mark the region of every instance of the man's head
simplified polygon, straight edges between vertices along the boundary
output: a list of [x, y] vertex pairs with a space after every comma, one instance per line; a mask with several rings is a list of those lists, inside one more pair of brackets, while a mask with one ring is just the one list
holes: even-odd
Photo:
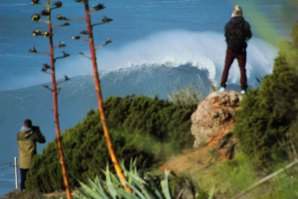
[[243, 12], [242, 8], [238, 5], [235, 5], [234, 9], [232, 13], [232, 17], [243, 16]]
[[24, 119], [24, 125], [23, 123], [24, 127], [28, 128], [32, 128], [32, 121], [30, 119], [26, 119], [25, 121]]

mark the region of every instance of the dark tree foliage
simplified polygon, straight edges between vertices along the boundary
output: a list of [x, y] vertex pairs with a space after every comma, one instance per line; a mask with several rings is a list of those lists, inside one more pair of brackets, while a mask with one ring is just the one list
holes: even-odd
[[[284, 49], [276, 59], [274, 67], [273, 74], [265, 77], [260, 87], [248, 93], [242, 102], [240, 111], [237, 113], [236, 120], [236, 125], [234, 130], [239, 140], [243, 150], [247, 155], [251, 157], [257, 167], [262, 168], [270, 169], [272, 163], [288, 159], [289, 149], [288, 145], [292, 142], [290, 139], [289, 130], [293, 124], [298, 115], [298, 77], [297, 66], [289, 59], [298, 58], [298, 53], [294, 57], [286, 55], [288, 50], [292, 49], [296, 43], [289, 43], [292, 47], [286, 50]], [[293, 31], [293, 38], [294, 42], [298, 33], [298, 24]]]
[[[126, 131], [137, 130], [141, 131], [144, 135], [148, 135], [153, 137], [160, 141], [167, 141], [171, 139], [180, 139], [179, 144], [179, 148], [187, 147], [191, 141], [192, 136], [186, 136], [189, 131], [190, 133], [190, 117], [193, 111], [196, 107], [196, 105], [185, 109], [179, 107], [170, 102], [163, 100], [153, 99], [145, 97], [139, 97], [129, 96], [124, 98], [114, 97], [111, 98], [105, 103], [108, 121], [112, 121], [111, 122], [110, 126], [115, 127], [117, 126]], [[117, 106], [116, 109], [113, 107]]]
[[[128, 165], [131, 159], [137, 158], [138, 167], [148, 168], [162, 160], [162, 151], [158, 154], [152, 150], [156, 145], [160, 144], [173, 143], [173, 153], [191, 146], [193, 140], [190, 131], [190, 117], [195, 107], [184, 109], [179, 108], [172, 103], [162, 100], [143, 97], [129, 96], [124, 98], [116, 97], [109, 98], [105, 103], [107, 121], [111, 129], [111, 135], [113, 139], [113, 146], [120, 159]], [[101, 174], [101, 169], [104, 169], [107, 163], [111, 165], [105, 143], [101, 126], [97, 112], [91, 110], [83, 121], [77, 124], [75, 127], [64, 132], [63, 137], [63, 145], [65, 149], [65, 158], [69, 172], [70, 183], [72, 187], [78, 186], [79, 181], [86, 182], [86, 178], [92, 178]], [[43, 192], [51, 192], [63, 189], [59, 166], [59, 161], [56, 150], [56, 143], [52, 141], [44, 150], [42, 154], [35, 157], [28, 176], [27, 185], [30, 189], [38, 189]], [[149, 142], [147, 138], [151, 138]]]

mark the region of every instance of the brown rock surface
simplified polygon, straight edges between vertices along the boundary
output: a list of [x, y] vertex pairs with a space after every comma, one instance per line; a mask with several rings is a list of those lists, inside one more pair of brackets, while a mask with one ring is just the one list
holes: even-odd
[[197, 147], [203, 144], [212, 145], [218, 145], [218, 141], [231, 131], [233, 127], [235, 111], [239, 108], [242, 95], [237, 92], [233, 91], [227, 91], [223, 92], [214, 92], [210, 94], [207, 98], [198, 105], [197, 110], [193, 113], [191, 118], [192, 122], [191, 131], [195, 138], [194, 147]]

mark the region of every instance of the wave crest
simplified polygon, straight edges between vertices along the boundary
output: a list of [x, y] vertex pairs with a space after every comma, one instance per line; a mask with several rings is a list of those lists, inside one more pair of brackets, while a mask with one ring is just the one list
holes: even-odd
[[[215, 82], [219, 81], [224, 62], [226, 47], [224, 36], [218, 33], [212, 32], [196, 32], [180, 30], [173, 30], [175, 31], [170, 31], [154, 34], [144, 39], [126, 45], [118, 49], [110, 50], [105, 50], [99, 53], [100, 63], [101, 68], [103, 68], [105, 72], [126, 68], [132, 68], [140, 66], [159, 66], [163, 65], [171, 67], [176, 67], [181, 65], [190, 64], [201, 69], [206, 69], [209, 73], [209, 78]], [[250, 85], [256, 85], [256, 77], [261, 77], [271, 72], [273, 67], [273, 61], [277, 54], [277, 49], [272, 45], [262, 40], [254, 38], [248, 43], [247, 73]], [[230, 70], [229, 81], [231, 83], [237, 83], [239, 80], [239, 70], [236, 62], [234, 63]], [[77, 70], [75, 70], [76, 75], [82, 75], [82, 70], [78, 68], [81, 66], [87, 64], [84, 58], [78, 58], [71, 63], [72, 71], [74, 62], [78, 66]], [[89, 70], [84, 72], [87, 74], [92, 71]]]

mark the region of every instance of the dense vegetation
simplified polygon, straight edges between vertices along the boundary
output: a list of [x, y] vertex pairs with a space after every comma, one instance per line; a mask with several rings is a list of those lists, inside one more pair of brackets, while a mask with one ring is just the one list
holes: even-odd
[[298, 41], [297, 37], [298, 33], [298, 24], [296, 24], [292, 34], [292, 42], [288, 42], [283, 45], [280, 53], [275, 62], [273, 73], [264, 78], [260, 87], [249, 92], [242, 102], [241, 109], [238, 113], [236, 121], [235, 132], [241, 144], [243, 150], [253, 161], [256, 166], [269, 169], [272, 163], [274, 163], [292, 158], [296, 155], [297, 141], [297, 130], [298, 102]]
[[[111, 97], [105, 102], [106, 114], [108, 123], [111, 129], [112, 142], [118, 156], [127, 164], [132, 159], [137, 158], [137, 164], [138, 168], [143, 167], [148, 168], [174, 153], [176, 153], [185, 148], [192, 146], [192, 136], [190, 132], [190, 116], [196, 106], [190, 106], [182, 108], [168, 101], [143, 97], [130, 96], [125, 98], [115, 97]], [[73, 128], [66, 131], [63, 135], [63, 143], [65, 150], [65, 157], [68, 167], [71, 186], [75, 187], [79, 185], [79, 181], [86, 182], [87, 178], [94, 178], [98, 175], [102, 175], [102, 170], [108, 162], [109, 158], [99, 120], [98, 112], [91, 110], [87, 115], [86, 119], [78, 124]], [[56, 142], [51, 142], [44, 150], [42, 154], [35, 157], [28, 175], [27, 187], [33, 189], [37, 188], [43, 192], [50, 192], [63, 189], [63, 182], [61, 178]]]

